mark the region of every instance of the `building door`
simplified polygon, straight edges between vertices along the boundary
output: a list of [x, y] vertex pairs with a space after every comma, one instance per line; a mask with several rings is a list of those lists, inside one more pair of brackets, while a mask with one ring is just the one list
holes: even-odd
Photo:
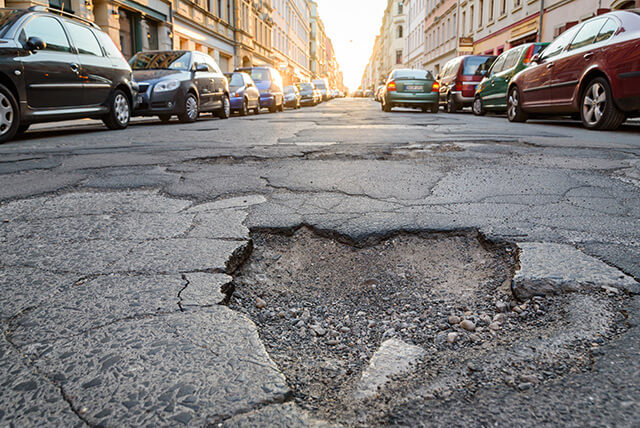
[[147, 37], [148, 41], [148, 48], [151, 50], [158, 50], [158, 26], [157, 22], [147, 19], [146, 21], [148, 29]]
[[119, 23], [120, 25], [119, 34], [121, 51], [124, 57], [127, 59], [131, 58], [135, 52], [135, 45], [134, 38], [133, 23], [130, 15], [127, 11], [120, 9], [119, 12]]

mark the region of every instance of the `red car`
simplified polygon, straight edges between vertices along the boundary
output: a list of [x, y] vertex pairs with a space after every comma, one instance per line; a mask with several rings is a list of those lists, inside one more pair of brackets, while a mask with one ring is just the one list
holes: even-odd
[[450, 113], [458, 112], [461, 108], [471, 106], [474, 100], [475, 91], [477, 86], [483, 78], [495, 60], [497, 56], [476, 55], [472, 56], [461, 56], [453, 59], [446, 63], [441, 72], [436, 78], [439, 85], [439, 104], [444, 106], [445, 110]]
[[540, 54], [533, 57], [531, 66], [514, 76], [509, 86], [507, 103], [509, 120], [513, 122], [525, 122], [530, 114], [537, 113], [580, 116], [585, 127], [592, 129], [617, 129], [627, 117], [640, 116], [640, 9], [613, 12], [592, 18], [566, 31], [557, 38]]

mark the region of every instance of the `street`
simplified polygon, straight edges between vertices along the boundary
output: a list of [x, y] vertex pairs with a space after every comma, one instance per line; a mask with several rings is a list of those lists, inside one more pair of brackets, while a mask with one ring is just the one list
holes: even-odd
[[435, 114], [399, 109], [384, 114], [372, 99], [343, 98], [304, 109], [221, 120], [208, 114], [191, 124], [136, 118], [125, 131], [108, 131], [101, 122], [86, 120], [35, 125], [23, 136], [0, 146], [0, 315], [3, 333], [0, 345], [0, 426], [552, 426], [640, 426], [640, 141], [640, 121], [628, 121], [616, 132], [588, 131], [580, 121], [531, 119], [526, 123], [510, 123], [504, 115]]

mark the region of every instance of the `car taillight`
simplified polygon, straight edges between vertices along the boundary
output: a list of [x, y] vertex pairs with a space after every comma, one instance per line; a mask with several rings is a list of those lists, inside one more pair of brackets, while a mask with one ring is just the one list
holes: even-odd
[[396, 83], [392, 81], [387, 84], [387, 91], [396, 91]]
[[439, 92], [440, 84], [437, 82], [433, 82], [432, 86], [432, 90], [430, 91], [435, 92]]
[[459, 81], [457, 81], [455, 87], [456, 91], [462, 91], [462, 83]]
[[530, 64], [531, 62], [531, 58], [533, 57], [535, 48], [535, 45], [531, 45], [528, 49], [524, 59], [523, 62], [523, 64]]

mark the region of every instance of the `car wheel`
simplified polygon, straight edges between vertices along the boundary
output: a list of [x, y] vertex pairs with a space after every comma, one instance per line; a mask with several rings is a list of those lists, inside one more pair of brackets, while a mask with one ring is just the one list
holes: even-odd
[[604, 130], [613, 130], [619, 127], [625, 121], [625, 115], [615, 106], [611, 89], [609, 84], [606, 79], [599, 77], [589, 82], [582, 96], [581, 109], [581, 116], [584, 126], [589, 129]]
[[261, 112], [261, 108], [259, 103], [258, 101], [256, 108], [254, 110], [254, 115], [259, 115]]
[[447, 112], [450, 113], [455, 113], [459, 110], [459, 106], [452, 96], [449, 93], [447, 100]]
[[18, 127], [15, 136], [22, 136], [26, 133], [30, 126], [30, 124], [24, 124], [19, 126]]
[[514, 86], [509, 92], [507, 103], [507, 110], [508, 120], [511, 122], [525, 122], [529, 116], [522, 110], [521, 104], [521, 100], [520, 95], [518, 88]]
[[223, 98], [222, 103], [223, 101], [223, 107], [214, 113], [218, 118], [223, 119], [228, 119], [231, 115], [231, 110], [229, 97], [226, 94]]
[[0, 84], [0, 143], [4, 143], [12, 139], [15, 135], [19, 128], [19, 120], [20, 122], [18, 104], [14, 96], [8, 88]]
[[115, 90], [111, 99], [110, 108], [110, 112], [102, 118], [104, 123], [109, 129], [116, 130], [124, 129], [129, 125], [131, 114], [131, 109], [129, 100], [122, 90]]
[[278, 111], [278, 107], [276, 103], [275, 98], [273, 103], [269, 108], [269, 112], [272, 113], [276, 113]]
[[476, 96], [473, 103], [472, 108], [474, 115], [479, 116], [483, 116], [486, 114], [486, 110], [484, 108], [482, 103], [482, 99], [480, 97]]
[[163, 123], [168, 123], [171, 119], [172, 115], [168, 114], [163, 114], [158, 116], [159, 120]]
[[248, 114], [248, 101], [245, 99], [244, 99], [242, 107], [239, 111], [239, 114], [242, 116], [247, 116]]
[[284, 101], [283, 99], [278, 109], [281, 112], [285, 111], [284, 110]]
[[178, 119], [183, 123], [191, 123], [196, 121], [198, 117], [199, 113], [199, 109], [198, 102], [196, 96], [192, 93], [188, 93], [185, 98], [184, 103], [183, 109], [178, 115]]
[[438, 113], [439, 109], [439, 105], [437, 103], [430, 105], [430, 113], [434, 113], [432, 114]]

